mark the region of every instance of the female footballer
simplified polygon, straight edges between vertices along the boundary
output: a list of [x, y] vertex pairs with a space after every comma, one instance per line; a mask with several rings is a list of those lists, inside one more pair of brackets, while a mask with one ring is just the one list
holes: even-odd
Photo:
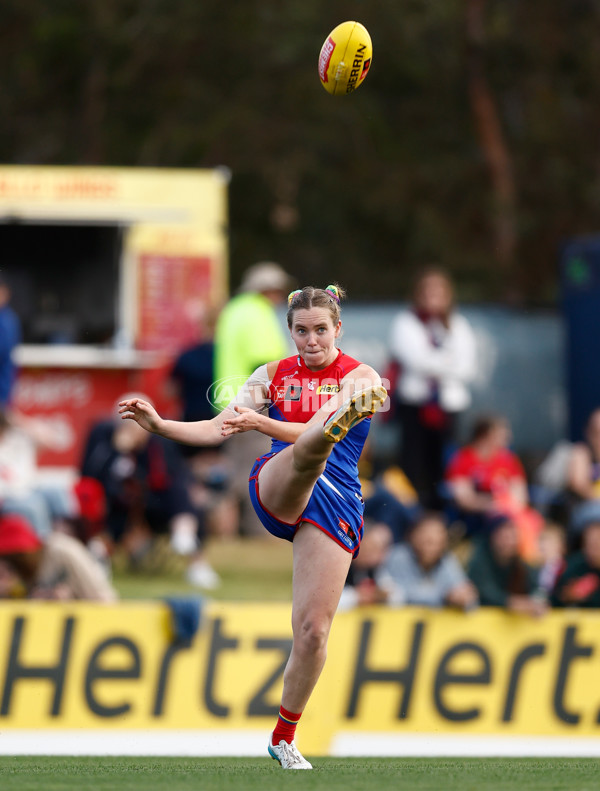
[[146, 430], [189, 445], [215, 444], [234, 434], [254, 430], [273, 438], [270, 452], [257, 459], [249, 476], [250, 493], [255, 510], [269, 532], [293, 542], [293, 600], [292, 613], [293, 647], [285, 670], [280, 713], [267, 750], [286, 769], [312, 769], [311, 765], [300, 753], [294, 742], [295, 729], [324, 666], [328, 636], [352, 558], [358, 552], [363, 530], [363, 506], [357, 464], [369, 430], [370, 417], [382, 406], [387, 396], [377, 373], [369, 366], [347, 356], [334, 345], [341, 332], [340, 303], [343, 293], [337, 285], [322, 289], [307, 287], [289, 294], [287, 321], [298, 355], [258, 367], [228, 407], [213, 419], [188, 423], [162, 419], [148, 402], [136, 398], [120, 402], [121, 417], [134, 420]]

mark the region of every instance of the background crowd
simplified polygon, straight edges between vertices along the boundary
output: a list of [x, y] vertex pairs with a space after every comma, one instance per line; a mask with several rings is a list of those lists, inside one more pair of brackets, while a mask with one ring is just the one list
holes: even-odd
[[[538, 616], [551, 607], [594, 607], [600, 605], [600, 408], [589, 417], [584, 442], [561, 445], [536, 469], [527, 471], [513, 449], [510, 423], [502, 414], [481, 414], [470, 420], [468, 441], [459, 443], [458, 425], [471, 403], [470, 386], [478, 370], [476, 335], [456, 305], [452, 282], [443, 270], [430, 267], [415, 280], [412, 303], [398, 312], [387, 341], [390, 408], [379, 417], [375, 436], [393, 428], [398, 440], [391, 463], [378, 464], [375, 438], [367, 449], [364, 471], [365, 531], [361, 552], [352, 564], [340, 609], [370, 604], [451, 607], [467, 611], [483, 604]], [[7, 287], [0, 283], [0, 311], [2, 408], [0, 412], [0, 597], [78, 598], [111, 601], [118, 597], [109, 577], [116, 553], [123, 555], [131, 568], [139, 568], [158, 551], [183, 558], [188, 581], [202, 590], [215, 590], [221, 582], [203, 551], [207, 540], [249, 539], [270, 540], [253, 513], [247, 494], [247, 476], [252, 460], [268, 449], [268, 438], [250, 431], [218, 447], [181, 447], [143, 431], [134, 421], [120, 421], [116, 410], [91, 428], [74, 484], [39, 485], [36, 450], [55, 441], [47, 426], [12, 410], [10, 394], [15, 374], [10, 352], [19, 339], [18, 318], [11, 312]], [[202, 315], [201, 342], [183, 351], [174, 361], [166, 386], [180, 405], [181, 419], [205, 420], [229, 402], [239, 385], [263, 362], [287, 356], [289, 348], [277, 311], [294, 282], [278, 264], [263, 261], [245, 272], [239, 291], [219, 313]]]

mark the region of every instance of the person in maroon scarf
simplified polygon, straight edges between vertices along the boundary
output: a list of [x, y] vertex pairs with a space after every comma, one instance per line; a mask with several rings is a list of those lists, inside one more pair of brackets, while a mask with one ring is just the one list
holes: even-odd
[[457, 415], [470, 405], [471, 398], [468, 386], [476, 375], [476, 347], [474, 334], [466, 318], [455, 310], [454, 292], [450, 277], [440, 268], [430, 268], [421, 273], [415, 283], [412, 305], [399, 313], [393, 322], [390, 339], [390, 350], [397, 374], [395, 389], [396, 414], [401, 430], [401, 442], [399, 464], [417, 491], [421, 504], [427, 508], [440, 507], [439, 485], [443, 477], [445, 448], [453, 436]]

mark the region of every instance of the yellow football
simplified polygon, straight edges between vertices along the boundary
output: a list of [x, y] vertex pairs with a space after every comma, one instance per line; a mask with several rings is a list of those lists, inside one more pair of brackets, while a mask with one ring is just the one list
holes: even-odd
[[362, 84], [370, 68], [372, 60], [372, 43], [369, 33], [361, 23], [354, 21], [346, 21], [334, 28], [325, 41], [320, 52], [318, 64], [318, 70], [321, 83], [327, 92], [333, 95], [349, 94]]

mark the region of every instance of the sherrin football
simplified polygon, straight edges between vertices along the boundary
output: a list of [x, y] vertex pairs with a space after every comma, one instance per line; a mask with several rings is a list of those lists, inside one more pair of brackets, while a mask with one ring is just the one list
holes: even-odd
[[362, 84], [369, 70], [372, 60], [372, 43], [369, 33], [361, 23], [354, 21], [346, 21], [334, 28], [325, 41], [321, 49], [318, 64], [319, 75], [321, 83], [327, 92], [333, 95], [349, 94]]

